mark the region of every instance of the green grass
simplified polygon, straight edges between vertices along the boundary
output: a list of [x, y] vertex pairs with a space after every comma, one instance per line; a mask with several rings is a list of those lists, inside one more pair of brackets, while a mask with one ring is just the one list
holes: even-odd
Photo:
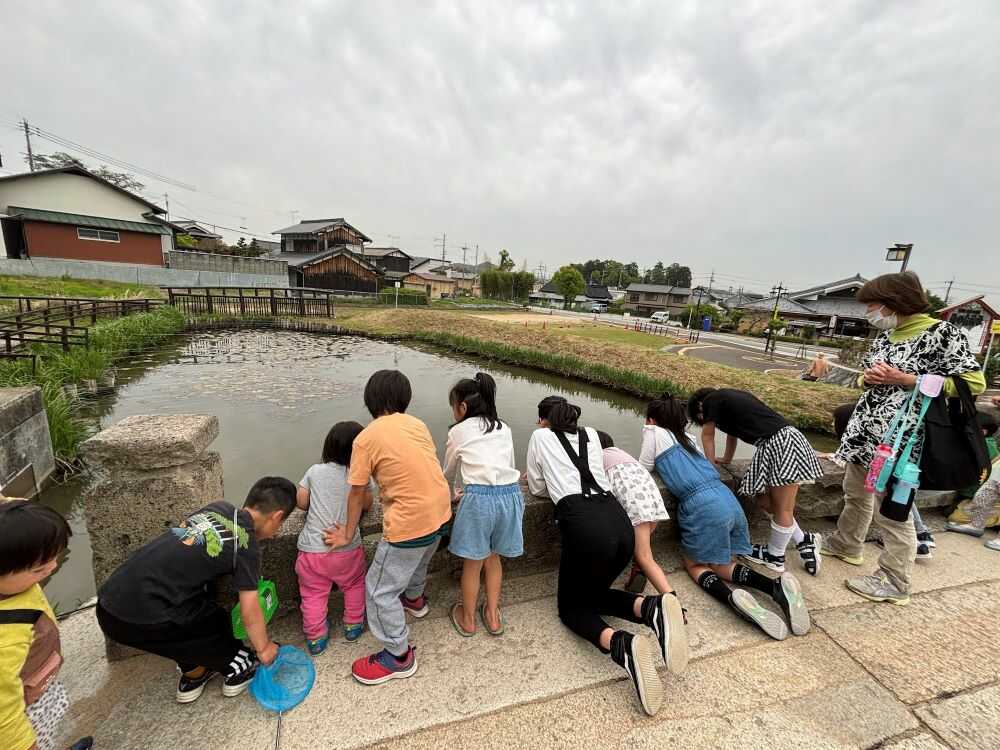
[[649, 334], [603, 325], [593, 326], [577, 325], [560, 328], [560, 332], [593, 340], [635, 345], [658, 350], [675, 343], [672, 337]]
[[33, 345], [29, 349], [38, 355], [37, 367], [33, 373], [30, 360], [0, 361], [0, 387], [40, 385], [56, 458], [65, 469], [76, 461], [78, 446], [89, 434], [92, 428], [78, 416], [76, 403], [65, 393], [64, 386], [87, 380], [97, 380], [121, 357], [159, 345], [169, 337], [183, 330], [185, 322], [183, 314], [175, 308], [164, 306], [149, 312], [97, 323], [90, 330], [90, 348], [74, 347], [68, 353], [53, 345]]
[[[0, 276], [0, 296], [31, 296], [54, 297], [88, 298], [141, 297], [154, 297], [158, 298], [162, 296], [158, 288], [135, 284], [95, 280], [22, 276]], [[0, 299], [0, 306], [5, 302]]]
[[645, 398], [654, 398], [666, 392], [682, 396], [685, 390], [669, 379], [651, 377], [643, 374], [588, 361], [572, 356], [553, 353], [446, 333], [421, 331], [411, 334], [406, 337], [423, 342], [445, 347], [452, 350], [504, 363], [547, 371], [604, 386]]

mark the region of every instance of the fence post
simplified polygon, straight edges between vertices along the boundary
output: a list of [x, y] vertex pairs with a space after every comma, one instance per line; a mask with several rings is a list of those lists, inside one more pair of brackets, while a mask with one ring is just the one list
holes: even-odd
[[43, 317], [45, 332], [46, 334], [50, 334], [50, 317], [49, 308], [47, 307], [43, 309]]
[[240, 315], [245, 317], [246, 312], [245, 305], [245, 301], [242, 288], [238, 289], [239, 297], [239, 301]]
[[270, 288], [270, 309], [272, 317], [277, 315], [277, 308], [275, 296], [275, 292], [274, 288]]
[[303, 292], [299, 290], [299, 305], [300, 315], [304, 317], [306, 314], [305, 298]]
[[75, 324], [75, 313], [74, 306], [67, 306], [69, 324], [73, 327]]
[[62, 327], [61, 332], [61, 338], [62, 350], [67, 353], [70, 349], [68, 337], [68, 330], [66, 327]]
[[207, 308], [207, 313], [212, 314], [214, 310], [213, 303], [213, 299], [210, 290], [206, 290]]
[[326, 304], [326, 317], [331, 317], [331, 307], [330, 296], [328, 293], [325, 298]]

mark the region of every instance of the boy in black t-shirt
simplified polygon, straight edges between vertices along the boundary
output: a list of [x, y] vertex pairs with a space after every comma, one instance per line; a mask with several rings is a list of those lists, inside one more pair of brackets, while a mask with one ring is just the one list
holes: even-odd
[[[269, 665], [276, 656], [278, 647], [269, 637], [257, 593], [260, 574], [260, 540], [272, 538], [295, 507], [296, 489], [292, 482], [282, 477], [264, 477], [253, 484], [241, 511], [225, 501], [212, 502], [137, 550], [109, 577], [98, 592], [97, 619], [104, 633], [114, 641], [176, 661], [181, 674], [175, 699], [182, 704], [195, 701], [216, 673], [223, 676], [223, 694], [229, 698], [240, 694], [249, 686], [259, 661]], [[252, 650], [233, 636], [230, 615], [214, 602], [209, 584], [228, 573], [233, 575], [233, 586], [239, 593], [240, 611]]]
[[[793, 516], [799, 485], [822, 477], [823, 470], [813, 449], [804, 436], [781, 416], [749, 392], [735, 389], [701, 388], [688, 399], [688, 413], [691, 420], [702, 427], [702, 443], [705, 455], [710, 461], [724, 465], [733, 460], [738, 440], [755, 445], [755, 451], [738, 492], [745, 497], [759, 497], [761, 507], [772, 516], [768, 543], [753, 545], [751, 554], [744, 557], [780, 573], [785, 570], [785, 551], [790, 541], [795, 544], [805, 571], [814, 576], [819, 573], [821, 562], [818, 552], [821, 540], [819, 533], [808, 533], [801, 530]], [[716, 427], [727, 435], [723, 458], [716, 459], [715, 442]]]

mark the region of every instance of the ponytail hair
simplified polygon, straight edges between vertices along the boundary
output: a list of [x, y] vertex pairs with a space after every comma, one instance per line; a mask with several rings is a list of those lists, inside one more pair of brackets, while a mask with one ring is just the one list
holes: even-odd
[[674, 398], [672, 394], [665, 393], [650, 403], [647, 408], [646, 417], [651, 420], [658, 426], [673, 434], [678, 443], [691, 453], [695, 453], [696, 449], [685, 429], [688, 419], [684, 402]]
[[487, 433], [502, 428], [502, 423], [497, 414], [496, 401], [496, 382], [489, 374], [478, 371], [472, 379], [466, 378], [458, 381], [452, 388], [449, 394], [449, 402], [452, 406], [462, 403], [466, 403], [466, 414], [462, 421], [472, 417], [480, 417]]
[[549, 425], [551, 430], [556, 431], [575, 434], [578, 430], [577, 422], [582, 412], [581, 408], [569, 403], [564, 398], [561, 402], [553, 405], [548, 417]]

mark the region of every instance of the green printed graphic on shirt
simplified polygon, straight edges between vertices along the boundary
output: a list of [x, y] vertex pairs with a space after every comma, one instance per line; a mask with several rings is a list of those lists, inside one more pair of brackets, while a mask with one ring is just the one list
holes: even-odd
[[222, 552], [225, 542], [236, 539], [239, 548], [248, 549], [248, 535], [246, 530], [238, 525], [234, 527], [233, 520], [213, 511], [207, 511], [194, 514], [181, 523], [180, 527], [175, 527], [170, 530], [187, 546], [204, 545], [209, 557], [215, 558]]

